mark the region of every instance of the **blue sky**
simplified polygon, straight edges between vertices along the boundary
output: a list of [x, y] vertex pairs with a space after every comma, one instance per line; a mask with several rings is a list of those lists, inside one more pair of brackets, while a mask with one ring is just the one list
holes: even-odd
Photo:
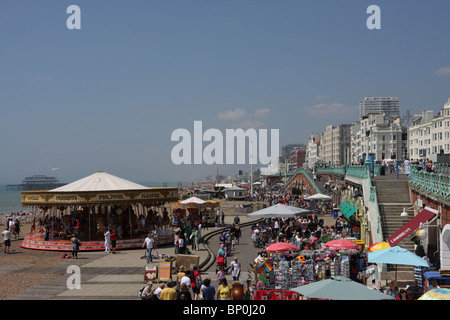
[[[216, 172], [235, 174], [239, 168], [248, 171], [249, 166], [214, 166], [186, 165], [174, 166], [169, 154], [176, 143], [170, 141], [172, 130], [184, 128], [192, 132], [194, 120], [202, 120], [204, 128], [263, 128], [280, 130], [280, 145], [291, 143], [306, 143], [309, 134], [323, 131], [328, 124], [351, 123], [358, 118], [357, 105], [366, 96], [399, 96], [402, 112], [420, 113], [424, 109], [439, 110], [450, 96], [450, 3], [446, 1], [394, 1], [218, 0], [49, 1], [0, 0], [0, 183], [14, 183], [29, 175], [38, 174], [56, 175], [61, 181], [69, 182], [101, 170], [138, 182], [179, 181], [201, 177]], [[81, 30], [68, 30], [66, 8], [73, 3], [81, 8]], [[366, 8], [373, 3], [381, 8], [381, 30], [368, 30]], [[50, 172], [49, 166], [61, 168]]]

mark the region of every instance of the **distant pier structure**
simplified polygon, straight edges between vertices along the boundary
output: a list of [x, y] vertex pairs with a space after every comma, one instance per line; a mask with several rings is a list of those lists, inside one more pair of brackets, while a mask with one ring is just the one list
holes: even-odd
[[50, 190], [61, 186], [66, 185], [66, 183], [62, 183], [54, 177], [50, 177], [43, 175], [35, 175], [30, 177], [26, 177], [21, 184], [11, 185], [6, 186], [7, 190], [21, 190], [25, 191], [40, 190]]

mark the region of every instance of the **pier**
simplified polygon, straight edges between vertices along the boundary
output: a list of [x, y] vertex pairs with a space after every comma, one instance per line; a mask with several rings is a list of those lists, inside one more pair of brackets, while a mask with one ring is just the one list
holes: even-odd
[[64, 185], [67, 183], [62, 183], [54, 177], [48, 177], [44, 175], [35, 175], [30, 177], [26, 177], [21, 184], [12, 184], [6, 186], [7, 190], [20, 190], [24, 191], [41, 190], [50, 190]]

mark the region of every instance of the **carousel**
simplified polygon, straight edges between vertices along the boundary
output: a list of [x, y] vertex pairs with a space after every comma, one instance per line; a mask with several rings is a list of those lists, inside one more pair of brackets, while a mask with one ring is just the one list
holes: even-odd
[[170, 204], [173, 213], [172, 218], [172, 226], [176, 227], [180, 227], [187, 223], [194, 227], [199, 225], [201, 223], [203, 227], [209, 227], [215, 225], [216, 213], [217, 208], [220, 208], [220, 202], [212, 200], [203, 200], [196, 197], [192, 197], [185, 200]]
[[33, 218], [30, 234], [24, 237], [21, 247], [29, 249], [61, 251], [71, 251], [71, 245], [70, 238], [75, 234], [81, 241], [80, 251], [91, 251], [104, 250], [104, 234], [107, 230], [114, 231], [117, 237], [116, 244], [116, 250], [142, 248], [143, 240], [149, 232], [154, 234], [158, 245], [173, 244], [174, 232], [171, 226], [169, 213], [167, 209], [170, 203], [178, 201], [178, 188], [149, 188], [112, 175], [105, 172], [98, 172], [89, 176], [64, 186], [47, 191], [26, 191], [21, 194], [23, 206], [32, 208]]

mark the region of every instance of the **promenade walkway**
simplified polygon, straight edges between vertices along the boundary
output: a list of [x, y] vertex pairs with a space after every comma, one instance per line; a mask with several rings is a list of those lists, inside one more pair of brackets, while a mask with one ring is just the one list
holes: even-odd
[[[60, 276], [32, 288], [18, 295], [10, 296], [7, 300], [137, 300], [137, 291], [147, 283], [144, 279], [144, 271], [147, 264], [146, 259], [141, 259], [145, 253], [143, 249], [116, 251], [116, 254], [100, 252], [81, 252], [78, 259], [68, 259], [47, 272], [61, 275]], [[81, 289], [68, 289], [67, 281], [72, 274], [70, 267], [74, 265], [80, 266], [81, 282]], [[191, 253], [200, 257], [200, 266], [207, 265], [214, 258], [214, 254], [204, 244], [200, 244], [200, 250]], [[165, 246], [156, 249], [153, 254], [175, 256], [173, 246]], [[211, 227], [201, 233], [203, 237], [219, 231], [224, 227]], [[245, 214], [240, 214], [241, 225], [257, 220], [247, 218]], [[202, 272], [203, 277], [215, 278], [215, 270]], [[230, 225], [235, 215], [225, 215], [225, 225]], [[156, 265], [165, 259], [155, 259], [147, 265]], [[153, 282], [156, 287], [157, 281]], [[175, 274], [172, 279], [175, 280]]]

